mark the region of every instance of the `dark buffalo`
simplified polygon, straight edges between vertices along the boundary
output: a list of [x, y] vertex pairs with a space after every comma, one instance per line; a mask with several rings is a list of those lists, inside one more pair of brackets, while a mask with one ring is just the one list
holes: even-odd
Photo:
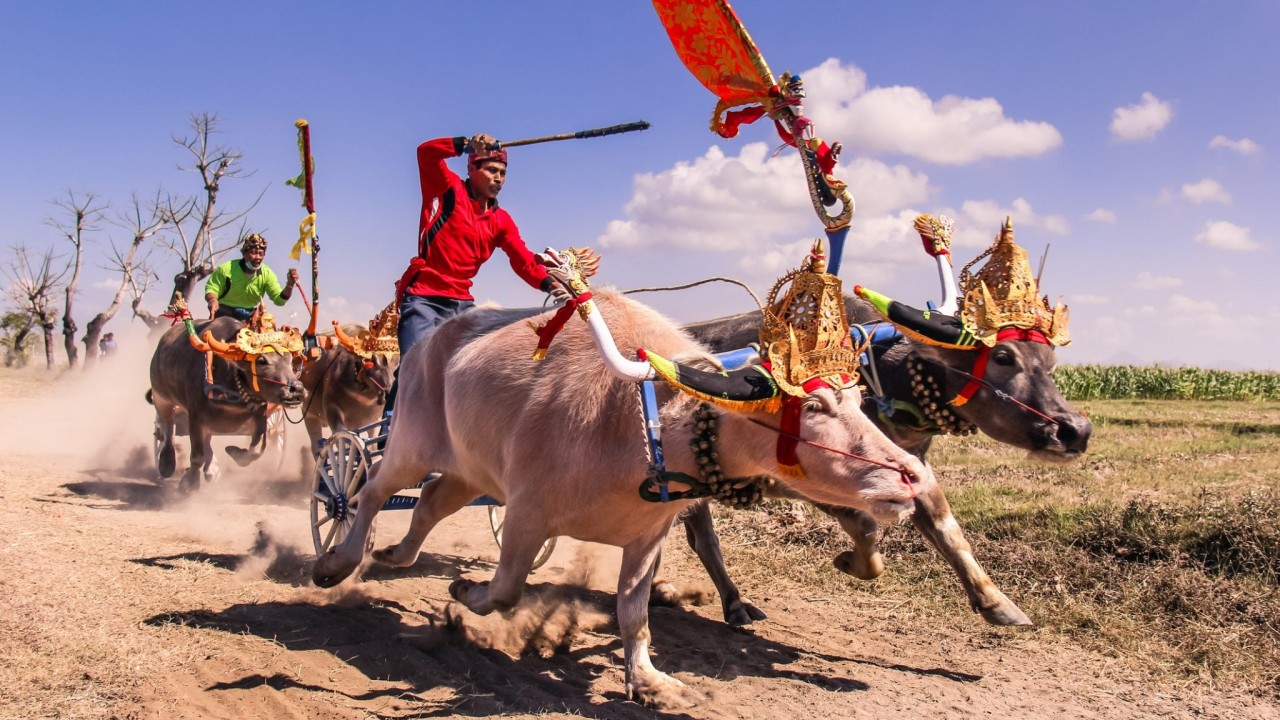
[[[1033, 458], [1052, 461], [1070, 461], [1085, 451], [1092, 429], [1090, 421], [1068, 404], [1051, 376], [1056, 363], [1054, 345], [1065, 342], [1066, 310], [1043, 307], [1023, 251], [1014, 244], [1012, 222], [1007, 220], [990, 251], [988, 264], [978, 275], [961, 274], [969, 293], [986, 293], [986, 306], [993, 311], [1010, 297], [1034, 303], [1008, 307], [1034, 307], [1060, 326], [1061, 337], [1011, 337], [996, 342], [985, 359], [985, 369], [975, 367], [979, 353], [910, 339], [881, 321], [884, 309], [846, 293], [846, 310], [851, 324], [870, 327], [876, 324], [890, 332], [871, 334], [875, 373], [863, 372], [862, 381], [878, 377], [881, 397], [867, 387], [862, 409], [891, 440], [923, 461], [936, 435], [980, 431], [1003, 443], [1027, 450]], [[995, 586], [976, 559], [938, 483], [916, 498], [912, 521], [955, 570], [973, 607], [987, 622], [998, 625], [1031, 624], [1025, 614]], [[707, 568], [720, 593], [727, 622], [740, 626], [765, 615], [742, 598], [724, 567], [708, 506], [702, 503], [684, 516], [688, 541]], [[854, 542], [856, 549], [840, 554], [833, 563], [840, 570], [861, 579], [873, 579], [883, 573], [883, 561], [877, 546], [877, 521], [854, 509], [818, 506], [835, 517]], [[944, 312], [924, 313], [896, 304], [903, 320], [922, 323], [908, 333], [921, 341], [935, 331], [956, 340], [961, 324], [954, 314], [958, 295], [948, 259], [934, 249], [943, 285]], [[685, 326], [693, 336], [717, 352], [745, 347], [757, 339], [762, 315], [755, 312]], [[939, 236], [928, 231], [929, 215], [916, 220], [927, 250]], [[945, 402], [967, 389], [968, 401], [955, 406]], [[970, 295], [969, 303], [979, 305], [980, 295]], [[982, 382], [970, 384], [978, 374]], [[674, 589], [662, 588], [663, 596]]]
[[364, 352], [363, 345], [351, 342], [351, 336], [358, 337], [358, 329], [353, 327], [348, 334], [336, 337], [333, 345], [325, 349], [320, 357], [302, 371], [301, 380], [307, 395], [304, 418], [311, 445], [312, 457], [326, 427], [333, 431], [362, 427], [380, 419], [399, 359], [398, 352]]
[[[160, 477], [171, 477], [177, 468], [173, 440], [176, 420], [185, 413], [191, 444], [191, 465], [182, 478], [182, 486], [190, 488], [215, 478], [218, 472], [211, 446], [212, 435], [241, 434], [247, 426], [253, 432], [249, 450], [228, 447], [228, 453], [242, 466], [259, 457], [264, 450], [269, 405], [297, 406], [302, 402], [303, 388], [294, 371], [295, 351], [302, 349], [296, 331], [274, 332], [257, 336], [269, 340], [249, 353], [236, 341], [244, 325], [233, 318], [220, 318], [193, 324], [194, 334], [181, 324], [164, 333], [154, 354], [150, 368], [151, 387], [146, 398], [156, 407], [157, 463]], [[208, 363], [212, 352], [211, 379]]]

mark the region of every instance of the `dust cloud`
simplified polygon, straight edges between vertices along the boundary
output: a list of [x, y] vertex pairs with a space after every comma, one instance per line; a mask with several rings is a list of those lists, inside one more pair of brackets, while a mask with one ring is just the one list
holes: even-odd
[[568, 652], [576, 640], [610, 622], [612, 608], [602, 609], [584, 599], [584, 591], [599, 583], [602, 548], [587, 544], [580, 544], [562, 576], [555, 584], [528, 588], [519, 604], [507, 613], [484, 617], [471, 614], [461, 603], [451, 602], [445, 608], [445, 622], [471, 644], [480, 648], [497, 650], [511, 656], [537, 655], [544, 658]]
[[[292, 558], [310, 550], [306, 513], [309, 487], [301, 480], [300, 448], [308, 446], [302, 425], [288, 425], [284, 459], [269, 454], [246, 468], [239, 467], [225, 452], [226, 445], [248, 446], [249, 436], [215, 436], [214, 453], [222, 475], [191, 493], [180, 490], [177, 483], [189, 464], [188, 437], [175, 437], [178, 465], [173, 478], [158, 479], [155, 461], [154, 408], [147, 401], [150, 361], [160, 334], [149, 337], [144, 327], [136, 324], [115, 332], [119, 348], [114, 355], [96, 359], [92, 366], [81, 367], [48, 371], [39, 366], [7, 371], [0, 415], [0, 452], [5, 456], [24, 456], [68, 473], [70, 481], [64, 487], [69, 493], [118, 502], [122, 509], [164, 510], [176, 537], [238, 549], [257, 548], [263, 532], [279, 537], [297, 537], [292, 543], [278, 539], [273, 545], [275, 556], [264, 568], [280, 573]], [[292, 533], [278, 527], [262, 530], [238, 506], [246, 500], [254, 504], [278, 504], [286, 507], [278, 513], [294, 521]], [[295, 409], [292, 420], [301, 420]]]

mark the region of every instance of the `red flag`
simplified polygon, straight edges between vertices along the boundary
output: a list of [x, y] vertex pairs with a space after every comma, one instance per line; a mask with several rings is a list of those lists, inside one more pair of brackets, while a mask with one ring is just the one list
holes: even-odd
[[[776, 93], [774, 78], [758, 49], [736, 14], [725, 0], [653, 0], [654, 6], [679, 58], [695, 77], [719, 99], [712, 122], [712, 129], [726, 138], [736, 134], [736, 126], [741, 122], [749, 122], [761, 116], [767, 109]], [[736, 113], [725, 123], [720, 115], [730, 108], [754, 104], [765, 106]]]

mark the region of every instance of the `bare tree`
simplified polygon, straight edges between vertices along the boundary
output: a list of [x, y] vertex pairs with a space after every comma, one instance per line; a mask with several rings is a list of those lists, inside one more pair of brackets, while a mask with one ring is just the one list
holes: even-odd
[[0, 320], [0, 349], [3, 355], [5, 367], [25, 367], [28, 361], [30, 333], [34, 327], [32, 319], [27, 313], [19, 311], [10, 311], [4, 313]]
[[82, 341], [85, 347], [85, 368], [89, 367], [100, 353], [99, 344], [103, 327], [118, 311], [126, 294], [138, 286], [133, 277], [145, 259], [138, 257], [141, 248], [146, 241], [160, 231], [166, 224], [161, 205], [161, 192], [157, 191], [155, 197], [144, 204], [135, 192], [131, 197], [131, 209], [111, 220], [112, 224], [129, 230], [132, 236], [129, 246], [123, 252], [112, 242], [110, 264], [105, 268], [120, 273], [121, 281], [111, 302], [107, 308], [93, 317], [87, 325]]
[[53, 332], [58, 312], [54, 306], [55, 297], [70, 266], [66, 266], [60, 272], [54, 269], [55, 264], [60, 258], [49, 248], [34, 257], [24, 245], [11, 247], [12, 257], [8, 266], [0, 268], [9, 280], [8, 295], [19, 311], [27, 314], [43, 330], [47, 369], [54, 369], [54, 353]]
[[212, 273], [218, 259], [234, 247], [240, 239], [238, 235], [219, 247], [214, 237], [218, 230], [241, 221], [258, 204], [266, 188], [248, 208], [239, 212], [217, 210], [217, 201], [223, 179], [247, 177], [238, 166], [242, 158], [240, 150], [210, 144], [212, 136], [217, 132], [218, 118], [216, 114], [200, 113], [191, 116], [192, 136], [172, 139], [191, 154], [192, 166], [179, 169], [199, 173], [204, 193], [184, 198], [168, 197], [161, 208], [162, 217], [173, 229], [177, 237], [165, 246], [181, 258], [182, 268], [174, 277], [174, 292], [190, 298], [198, 283]]
[[98, 204], [98, 197], [92, 192], [75, 192], [68, 190], [65, 198], [55, 199], [52, 203], [66, 212], [67, 218], [51, 217], [46, 220], [47, 224], [57, 229], [73, 245], [73, 253], [68, 265], [70, 276], [64, 287], [65, 303], [62, 319], [64, 343], [70, 367], [75, 367], [77, 363], [77, 351], [74, 336], [78, 328], [74, 320], [73, 306], [83, 261], [85, 234], [100, 230], [98, 224], [107, 208], [107, 204]]
[[143, 321], [147, 326], [152, 334], [157, 334], [172, 325], [172, 320], [164, 315], [155, 315], [141, 308], [141, 304], [146, 293], [152, 286], [160, 281], [159, 275], [144, 261], [139, 263], [135, 272], [127, 278], [131, 300], [131, 308], [133, 316]]

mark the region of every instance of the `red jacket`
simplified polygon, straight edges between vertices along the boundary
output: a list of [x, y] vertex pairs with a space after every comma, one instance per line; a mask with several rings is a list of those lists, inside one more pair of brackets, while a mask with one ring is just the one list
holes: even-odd
[[515, 273], [531, 286], [539, 289], [547, 274], [524, 243], [514, 222], [506, 211], [496, 206], [486, 211], [479, 202], [470, 199], [465, 181], [447, 167], [446, 159], [461, 156], [466, 138], [441, 138], [425, 142], [417, 148], [422, 200], [419, 230], [418, 257], [414, 258], [398, 286], [403, 293], [424, 296], [439, 296], [463, 300], [473, 300], [470, 290], [474, 277], [498, 247], [505, 252]]

